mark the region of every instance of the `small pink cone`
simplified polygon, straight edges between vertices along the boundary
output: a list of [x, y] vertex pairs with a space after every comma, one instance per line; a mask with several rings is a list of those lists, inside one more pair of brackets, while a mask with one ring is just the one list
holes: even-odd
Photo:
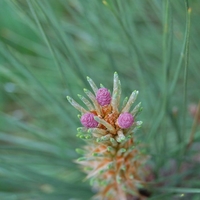
[[88, 112], [89, 113], [84, 113], [86, 114], [82, 115], [81, 120], [80, 120], [83, 126], [87, 128], [94, 128], [98, 126], [98, 122], [96, 120], [95, 122], [94, 116], [96, 116], [92, 113]]
[[102, 106], [109, 105], [111, 101], [111, 95], [107, 88], [101, 88], [97, 91], [96, 95], [96, 99], [98, 103]]
[[134, 121], [134, 119], [132, 115], [129, 113], [128, 112], [120, 114], [117, 120], [119, 127], [123, 129], [127, 129], [127, 128], [131, 127]]

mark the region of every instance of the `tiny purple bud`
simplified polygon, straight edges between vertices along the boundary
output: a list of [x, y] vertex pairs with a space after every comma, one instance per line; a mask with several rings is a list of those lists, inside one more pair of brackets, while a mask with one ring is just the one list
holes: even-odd
[[89, 113], [84, 113], [86, 114], [82, 115], [81, 120], [80, 120], [83, 126], [87, 128], [94, 128], [98, 126], [98, 122], [96, 120], [95, 122], [94, 116], [96, 116], [92, 113], [88, 112]]
[[134, 119], [132, 115], [130, 113], [126, 112], [121, 114], [120, 114], [117, 120], [119, 127], [123, 129], [127, 129], [127, 128], [131, 127], [134, 121]]
[[96, 95], [96, 99], [98, 103], [102, 106], [109, 105], [111, 101], [111, 95], [107, 88], [101, 88], [97, 91]]

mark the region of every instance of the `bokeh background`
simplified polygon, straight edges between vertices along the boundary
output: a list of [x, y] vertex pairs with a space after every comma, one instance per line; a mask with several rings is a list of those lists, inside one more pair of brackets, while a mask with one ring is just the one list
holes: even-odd
[[[150, 0], [52, 0], [0, 0], [0, 200], [88, 200], [93, 194], [88, 181], [84, 181], [84, 175], [73, 161], [79, 157], [75, 150], [85, 144], [76, 135], [76, 128], [81, 125], [77, 116], [78, 112], [67, 102], [66, 95], [71, 96], [79, 102], [77, 94], [84, 95], [83, 88], [90, 89], [85, 76], [91, 77], [97, 85], [102, 84], [112, 90], [113, 73], [117, 71], [122, 82], [123, 98], [129, 95], [134, 90], [140, 91], [137, 102], [142, 102], [143, 110], [138, 119], [143, 121], [143, 126], [137, 133], [151, 158], [149, 162], [154, 174], [153, 194], [150, 199], [172, 199], [192, 199], [196, 200], [200, 199], [199, 164], [194, 159], [198, 152], [198, 145], [200, 141], [199, 121], [194, 119], [200, 97], [200, 36], [200, 2], [196, 0]], [[178, 166], [192, 164], [183, 171], [179, 167], [175, 168], [173, 162]], [[196, 111], [190, 112], [191, 105], [196, 106]], [[162, 179], [162, 184], [156, 185]]]

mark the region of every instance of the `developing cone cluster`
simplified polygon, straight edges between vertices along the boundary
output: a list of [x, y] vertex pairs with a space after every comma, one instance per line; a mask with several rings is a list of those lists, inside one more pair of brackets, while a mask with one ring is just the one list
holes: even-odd
[[97, 193], [94, 197], [94, 199], [105, 200], [126, 200], [131, 197], [139, 197], [140, 195], [138, 191], [139, 188], [144, 186], [145, 178], [147, 173], [144, 165], [148, 157], [140, 150], [141, 145], [136, 140], [134, 133], [140, 127], [142, 123], [141, 121], [136, 121], [136, 115], [141, 111], [140, 103], [131, 109], [132, 105], [135, 101], [139, 91], [133, 91], [129, 98], [125, 98], [122, 106], [120, 106], [121, 86], [117, 73], [114, 74], [113, 92], [111, 94], [108, 89], [103, 87], [98, 88], [89, 76], [87, 79], [94, 93], [84, 89], [84, 91], [90, 100], [80, 95], [78, 95], [87, 108], [86, 110], [70, 97], [67, 97], [69, 101], [81, 114], [80, 121], [83, 127], [78, 128], [78, 132], [77, 136], [86, 141], [87, 145], [82, 149], [77, 149], [77, 152], [84, 155], [76, 161], [82, 166], [83, 171], [87, 174], [87, 178], [91, 180], [91, 184]]

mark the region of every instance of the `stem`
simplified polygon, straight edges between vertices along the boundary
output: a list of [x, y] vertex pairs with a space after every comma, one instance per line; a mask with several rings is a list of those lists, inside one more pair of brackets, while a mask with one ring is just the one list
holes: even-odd
[[[165, 117], [167, 109], [168, 99], [168, 84], [167, 86], [168, 78], [168, 73], [169, 61], [170, 59], [168, 55], [170, 50], [169, 47], [169, 29], [170, 31], [169, 24], [169, 0], [165, 0], [164, 5], [164, 17], [163, 22], [164, 20], [163, 29], [163, 80], [163, 101], [162, 106], [163, 114], [162, 118], [165, 119], [163, 121], [163, 128], [166, 132], [166, 122]], [[165, 131], [162, 135], [163, 137], [164, 148], [166, 149], [167, 141], [167, 135]]]
[[191, 8], [189, 7], [188, 0], [185, 0], [187, 16], [186, 14], [186, 41], [185, 54], [185, 58], [184, 75], [184, 90], [183, 99], [184, 97], [183, 104], [183, 117], [182, 132], [183, 136], [185, 136], [186, 128], [186, 118], [187, 102], [187, 91], [188, 75], [189, 59], [189, 48], [190, 32], [190, 20]]

